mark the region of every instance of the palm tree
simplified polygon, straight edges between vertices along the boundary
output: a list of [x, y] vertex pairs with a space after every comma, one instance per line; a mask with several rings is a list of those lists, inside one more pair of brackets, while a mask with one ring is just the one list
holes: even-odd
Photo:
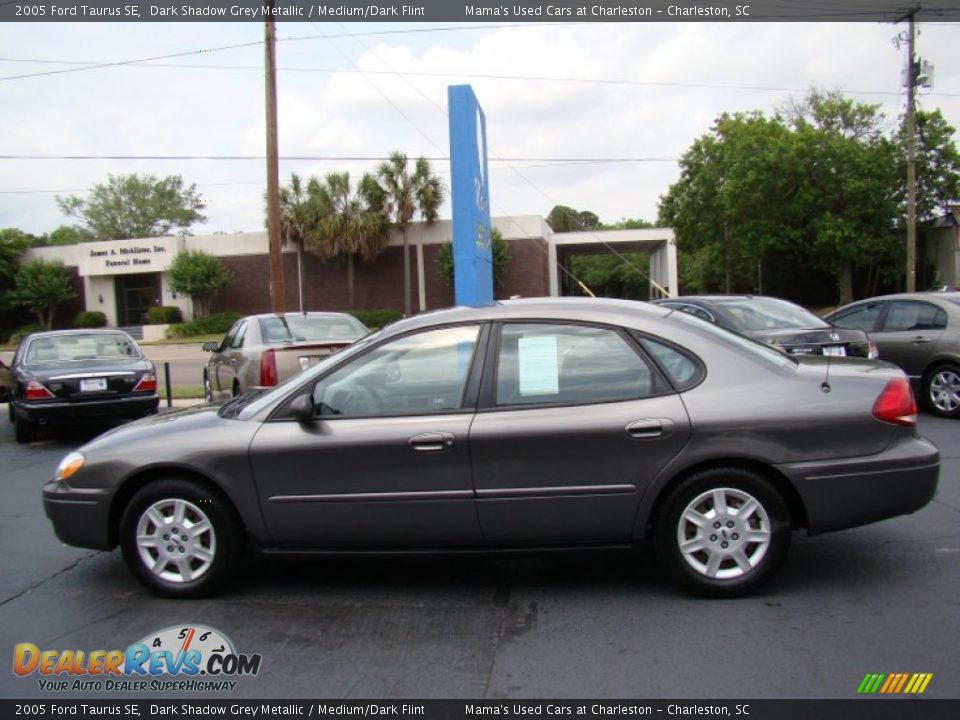
[[294, 173], [291, 177], [289, 185], [281, 187], [279, 191], [280, 213], [280, 233], [283, 243], [291, 242], [296, 245], [297, 256], [299, 311], [304, 312], [303, 285], [303, 254], [307, 231], [317, 222], [317, 212], [306, 191], [300, 177]]
[[444, 191], [441, 180], [433, 174], [429, 161], [422, 157], [416, 160], [411, 174], [408, 169], [408, 160], [405, 154], [395, 150], [390, 156], [388, 161], [380, 165], [377, 172], [378, 178], [385, 194], [384, 210], [392, 223], [400, 231], [403, 241], [404, 277], [404, 312], [408, 317], [412, 312], [410, 266], [406, 228], [418, 212], [428, 225], [437, 219], [439, 207], [443, 203]]
[[316, 211], [316, 222], [307, 230], [306, 240], [313, 250], [324, 259], [346, 258], [348, 299], [349, 307], [354, 308], [354, 260], [358, 255], [363, 262], [372, 262], [380, 253], [388, 241], [389, 221], [383, 212], [384, 200], [383, 190], [372, 175], [364, 173], [355, 189], [351, 188], [349, 172], [328, 174], [322, 184], [312, 177], [307, 186], [307, 196]]

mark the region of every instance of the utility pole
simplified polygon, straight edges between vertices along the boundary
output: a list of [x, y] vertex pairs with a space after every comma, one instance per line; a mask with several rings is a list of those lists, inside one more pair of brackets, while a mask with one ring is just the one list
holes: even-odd
[[276, 78], [275, 55], [275, 27], [272, 14], [274, 0], [267, 0], [266, 4], [270, 12], [265, 20], [265, 82], [267, 181], [267, 213], [270, 254], [270, 289], [272, 309], [273, 313], [285, 313], [285, 292], [281, 249], [279, 191]]
[[915, 116], [915, 91], [917, 80], [915, 49], [915, 16], [918, 8], [913, 8], [899, 19], [898, 23], [906, 19], [909, 23], [907, 38], [907, 69], [906, 73], [907, 93], [907, 103], [905, 125], [907, 148], [907, 213], [906, 284], [906, 292], [914, 292], [916, 288], [916, 143]]

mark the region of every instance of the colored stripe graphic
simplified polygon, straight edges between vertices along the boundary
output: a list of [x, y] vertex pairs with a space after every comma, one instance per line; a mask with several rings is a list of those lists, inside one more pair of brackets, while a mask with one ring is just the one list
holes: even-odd
[[863, 678], [857, 688], [857, 694], [923, 694], [933, 677], [933, 673], [894, 673], [890, 674], [876, 673], [867, 673]]

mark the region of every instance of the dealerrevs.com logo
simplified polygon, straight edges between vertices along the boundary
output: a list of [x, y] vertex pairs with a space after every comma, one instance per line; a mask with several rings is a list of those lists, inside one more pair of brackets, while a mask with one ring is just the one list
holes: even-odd
[[238, 653], [229, 638], [213, 628], [196, 625], [170, 626], [147, 636], [123, 650], [42, 649], [35, 644], [27, 642], [18, 644], [14, 647], [13, 673], [24, 678], [36, 675], [40, 690], [51, 692], [80, 691], [233, 691], [239, 682], [234, 677], [258, 675], [261, 665], [262, 655]]

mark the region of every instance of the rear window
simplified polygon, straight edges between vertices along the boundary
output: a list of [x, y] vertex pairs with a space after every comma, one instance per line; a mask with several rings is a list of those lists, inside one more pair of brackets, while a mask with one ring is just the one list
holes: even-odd
[[140, 358], [141, 354], [136, 345], [126, 336], [115, 333], [85, 333], [78, 334], [47, 336], [32, 339], [26, 349], [25, 356], [26, 362], [68, 361], [98, 359]]
[[662, 342], [636, 334], [634, 335], [643, 347], [655, 360], [660, 367], [667, 375], [678, 390], [687, 390], [698, 384], [705, 375], [702, 365], [692, 357], [685, 353]]
[[264, 342], [268, 344], [291, 342], [341, 340], [353, 341], [365, 336], [370, 332], [364, 325], [351, 316], [315, 316], [290, 315], [283, 317], [260, 318], [261, 334]]
[[825, 321], [803, 308], [792, 303], [774, 298], [745, 298], [741, 299], [727, 299], [716, 301], [736, 321], [738, 331], [757, 331], [796, 328], [819, 328], [830, 327]]

